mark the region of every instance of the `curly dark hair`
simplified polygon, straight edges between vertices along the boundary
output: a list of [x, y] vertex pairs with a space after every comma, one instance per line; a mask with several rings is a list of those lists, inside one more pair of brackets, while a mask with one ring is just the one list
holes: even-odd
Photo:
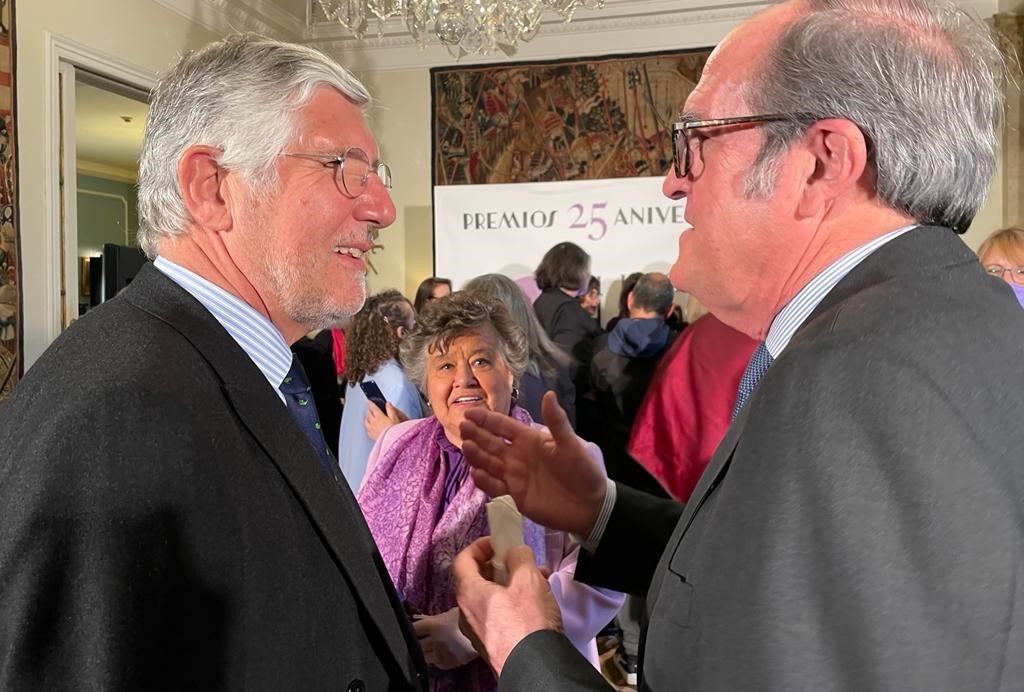
[[365, 376], [374, 372], [390, 359], [397, 359], [401, 340], [398, 331], [399, 326], [411, 330], [415, 314], [409, 300], [397, 290], [389, 289], [368, 298], [363, 307], [353, 318], [351, 325], [346, 330], [345, 375], [350, 387], [354, 387]]

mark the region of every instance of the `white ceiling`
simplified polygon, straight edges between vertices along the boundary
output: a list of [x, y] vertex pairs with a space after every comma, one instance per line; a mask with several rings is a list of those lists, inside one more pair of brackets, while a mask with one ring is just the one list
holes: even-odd
[[[145, 121], [148, 111], [148, 104], [78, 81], [76, 85], [75, 137], [79, 168], [85, 172], [100, 173], [123, 177], [133, 177], [137, 166], [137, 158], [142, 145]], [[104, 171], [97, 166], [112, 169]]]

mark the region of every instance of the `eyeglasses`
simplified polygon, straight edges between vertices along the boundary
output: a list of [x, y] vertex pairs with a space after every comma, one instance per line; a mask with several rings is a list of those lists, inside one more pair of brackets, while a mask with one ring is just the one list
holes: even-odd
[[697, 141], [697, 147], [701, 147], [707, 137], [695, 131], [702, 129], [744, 124], [757, 125], [772, 122], [817, 120], [819, 117], [808, 114], [767, 114], [692, 121], [683, 121], [674, 123], [672, 127], [673, 161], [674, 171], [677, 177], [683, 178], [690, 174], [693, 160], [693, 142]]
[[374, 172], [387, 190], [392, 188], [392, 176], [389, 166], [383, 162], [371, 163], [366, 153], [358, 148], [350, 147], [339, 156], [320, 154], [286, 152], [279, 155], [316, 161], [327, 167], [334, 167], [335, 182], [342, 193], [351, 198], [357, 197], [365, 191], [368, 183], [369, 175]]
[[989, 275], [1001, 278], [1005, 272], [1009, 272], [1011, 281], [1017, 284], [1024, 285], [1024, 266], [1020, 267], [1004, 267], [1000, 265], [995, 264], [991, 265], [986, 265], [984, 268]]

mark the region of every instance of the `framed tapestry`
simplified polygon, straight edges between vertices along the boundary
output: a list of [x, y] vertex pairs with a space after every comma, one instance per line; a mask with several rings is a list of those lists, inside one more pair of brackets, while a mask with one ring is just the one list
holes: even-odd
[[698, 81], [711, 49], [600, 58], [436, 68], [431, 69], [434, 185], [452, 185], [583, 180], [662, 175], [671, 159], [670, 127], [683, 103]]
[[22, 342], [20, 312], [18, 235], [16, 146], [14, 76], [15, 70], [14, 19], [13, 0], [0, 0], [0, 401], [6, 398], [17, 381], [22, 368], [19, 356]]

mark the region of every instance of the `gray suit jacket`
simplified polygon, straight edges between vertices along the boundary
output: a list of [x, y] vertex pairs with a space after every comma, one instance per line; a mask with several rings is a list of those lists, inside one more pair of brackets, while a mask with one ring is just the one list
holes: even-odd
[[[1004, 284], [985, 277], [974, 255], [947, 229], [925, 227], [909, 232], [875, 252], [837, 285], [802, 326], [766, 375], [725, 437], [684, 511], [627, 492], [619, 499], [599, 551], [581, 559], [576, 578], [605, 586], [641, 591], [649, 580], [649, 620], [642, 657], [642, 690], [1021, 690], [1024, 682], [1024, 315]], [[539, 664], [551, 634], [528, 637], [512, 654], [503, 674], [502, 690], [529, 689], [530, 675], [580, 673], [579, 662], [563, 651]], [[598, 689], [601, 681], [593, 679], [558, 689]], [[670, 536], [665, 529], [682, 512]]]
[[28, 372], [0, 414], [0, 689], [85, 689], [408, 690], [425, 688], [425, 669], [419, 649], [348, 485], [329, 475], [275, 391], [244, 352], [197, 301], [149, 265], [125, 291], [71, 326]]

